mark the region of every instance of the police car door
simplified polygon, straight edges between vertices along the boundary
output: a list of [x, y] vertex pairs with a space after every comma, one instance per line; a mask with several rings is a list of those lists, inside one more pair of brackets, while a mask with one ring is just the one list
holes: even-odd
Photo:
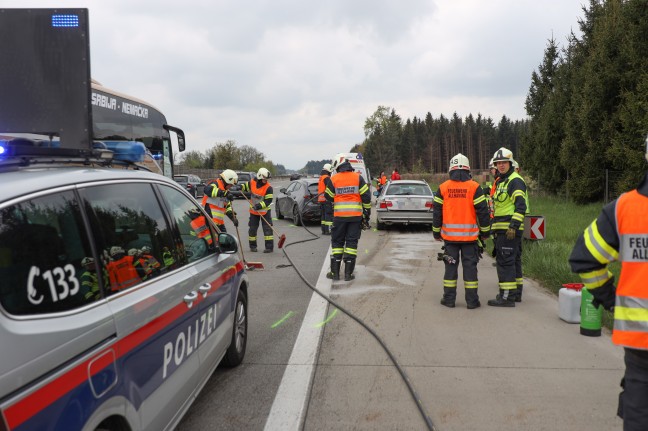
[[173, 208], [170, 212], [186, 251], [188, 263], [195, 275], [193, 280], [199, 295], [197, 300], [198, 310], [194, 331], [195, 343], [198, 347], [200, 361], [199, 384], [205, 382], [215, 369], [227, 348], [231, 339], [235, 291], [238, 285], [239, 273], [242, 269], [241, 263], [230, 255], [218, 253], [218, 234], [200, 208], [178, 191], [167, 186], [160, 186], [159, 189], [166, 202]]
[[187, 407], [195, 391], [199, 361], [198, 355], [197, 306], [198, 293], [194, 281], [195, 270], [188, 264], [187, 254], [151, 183], [132, 181], [87, 187], [81, 191], [91, 209], [90, 219], [97, 246], [106, 260], [112, 263], [106, 271], [111, 282], [108, 300], [114, 314], [119, 342], [117, 352], [120, 375], [119, 394], [127, 400], [130, 408], [136, 411], [142, 429], [161, 430], [176, 422]]
[[[78, 429], [115, 387], [120, 377], [117, 368], [116, 327], [97, 273], [99, 268], [81, 212], [78, 197], [72, 188], [68, 187], [47, 195], [27, 196], [19, 202], [0, 207], [0, 398], [0, 408], [9, 429]], [[0, 415], [0, 429], [4, 429]]]

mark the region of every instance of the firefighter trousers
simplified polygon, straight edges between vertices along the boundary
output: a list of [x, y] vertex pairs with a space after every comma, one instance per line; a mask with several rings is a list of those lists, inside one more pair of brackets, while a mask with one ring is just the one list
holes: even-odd
[[453, 258], [456, 263], [449, 263], [445, 260], [444, 287], [444, 300], [454, 302], [456, 297], [458, 274], [458, 266], [461, 261], [465, 293], [465, 299], [468, 306], [476, 305], [479, 299], [477, 291], [478, 287], [478, 271], [477, 266], [479, 258], [478, 255], [478, 247], [476, 242], [445, 242], [445, 253]]
[[[272, 223], [271, 211], [269, 209], [263, 216], [255, 214], [250, 214], [249, 219], [249, 229], [248, 233], [249, 237], [249, 245], [251, 249], [257, 249], [257, 232], [260, 223], [264, 234], [265, 246], [265, 250], [273, 250], [274, 246], [274, 242], [273, 231], [271, 227]], [[268, 222], [262, 221], [261, 216]]]
[[332, 203], [326, 202], [320, 203], [321, 217], [321, 223], [322, 233], [331, 233], [331, 228], [333, 224], [332, 219], [333, 221], [333, 212]]
[[337, 260], [344, 258], [345, 261], [350, 259], [355, 260], [357, 256], [357, 248], [361, 233], [361, 220], [353, 221], [340, 220], [340, 217], [334, 220], [331, 238], [331, 242], [333, 258]]
[[633, 431], [648, 430], [648, 351], [625, 348], [625, 361], [626, 367], [625, 374], [621, 382], [623, 390], [619, 396], [618, 416], [622, 418], [624, 423], [623, 426], [624, 431]]
[[497, 232], [495, 235], [496, 263], [499, 285], [499, 289], [514, 293], [517, 288], [516, 279], [516, 259], [518, 254], [519, 246], [518, 242], [522, 239], [517, 237], [512, 240], [507, 239], [505, 232]]

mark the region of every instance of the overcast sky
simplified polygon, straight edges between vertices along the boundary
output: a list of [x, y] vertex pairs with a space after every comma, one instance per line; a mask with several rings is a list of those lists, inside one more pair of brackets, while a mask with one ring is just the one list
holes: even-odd
[[552, 36], [563, 46], [570, 31], [578, 33], [578, 18], [583, 16], [581, 0], [412, 0], [399, 2], [378, 0], [183, 0], [0, 0], [0, 7], [88, 7], [90, 15], [91, 68], [93, 77], [105, 86], [150, 102], [165, 114], [168, 122], [186, 132], [188, 150], [204, 151], [229, 139], [256, 148], [272, 161], [289, 169], [300, 169], [310, 160], [331, 159], [337, 152], [345, 152], [364, 139], [364, 121], [381, 105], [393, 108], [402, 119], [425, 116], [481, 114], [498, 122], [503, 114], [514, 120], [525, 118], [524, 101], [530, 85], [530, 75], [540, 64], [547, 42]]

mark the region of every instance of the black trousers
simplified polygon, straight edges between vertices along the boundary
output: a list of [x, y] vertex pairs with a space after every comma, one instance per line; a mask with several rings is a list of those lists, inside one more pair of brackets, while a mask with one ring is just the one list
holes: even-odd
[[322, 227], [327, 226], [330, 228], [332, 226], [333, 216], [333, 208], [331, 203], [327, 201], [327, 202], [320, 203], [321, 217], [321, 223]]
[[505, 232], [501, 231], [495, 234], [496, 262], [499, 285], [499, 288], [504, 290], [511, 291], [517, 289], [516, 278], [516, 260], [518, 253], [518, 241], [522, 240], [517, 236], [512, 240], [507, 240]]
[[623, 389], [619, 397], [618, 416], [624, 420], [623, 427], [624, 431], [643, 431], [648, 430], [648, 351], [625, 348], [625, 360], [626, 368], [624, 377], [621, 382]]
[[456, 263], [451, 263], [445, 262], [444, 283], [444, 299], [454, 301], [456, 297], [456, 293], [458, 274], [458, 266], [461, 261], [463, 275], [466, 303], [470, 305], [476, 304], [478, 300], [477, 287], [478, 289], [478, 247], [476, 242], [445, 242], [445, 252], [454, 259]]
[[331, 238], [332, 253], [334, 258], [354, 259], [357, 257], [357, 248], [361, 233], [361, 220], [353, 221], [340, 220], [340, 217], [334, 220]]
[[521, 236], [516, 236], [517, 249], [517, 253], [515, 263], [516, 280], [516, 284], [519, 286], [523, 285], [522, 261], [522, 243], [523, 241]]
[[[273, 250], [274, 244], [273, 230], [268, 224], [272, 225], [271, 211], [269, 210], [262, 216], [254, 214], [250, 214], [249, 219], [249, 229], [248, 233], [249, 237], [249, 244], [251, 248], [257, 248], [257, 232], [260, 223], [264, 234], [265, 245], [265, 249], [269, 250]], [[262, 221], [261, 216], [268, 222]]]

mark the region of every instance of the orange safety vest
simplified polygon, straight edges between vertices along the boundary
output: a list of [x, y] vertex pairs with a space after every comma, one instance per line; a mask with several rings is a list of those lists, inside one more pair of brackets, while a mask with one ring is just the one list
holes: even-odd
[[500, 178], [499, 177], [495, 177], [492, 185], [491, 186], [489, 197], [488, 201], [489, 215], [491, 219], [494, 218], [494, 203], [493, 199], [497, 189], [497, 182], [498, 182]]
[[360, 181], [360, 173], [351, 171], [344, 171], [331, 176], [331, 180], [335, 190], [333, 213], [334, 217], [360, 217], [363, 215], [362, 200], [359, 193]]
[[387, 180], [386, 175], [382, 175], [379, 179], [379, 184], [380, 186], [384, 186], [386, 184]]
[[623, 194], [618, 199], [616, 206], [616, 221], [619, 238], [619, 259], [621, 263], [621, 271], [616, 291], [616, 297], [614, 313], [614, 326], [612, 340], [615, 344], [631, 348], [648, 350], [648, 322], [644, 317], [648, 312], [648, 286], [645, 282], [648, 278], [648, 220], [645, 216], [648, 212], [648, 197], [640, 194], [637, 189]]
[[253, 209], [253, 206], [263, 201], [267, 193], [267, 189], [270, 187], [270, 183], [266, 182], [262, 187], [258, 187], [258, 182], [254, 180], [250, 180], [249, 185], [251, 195], [250, 200], [252, 204], [250, 207], [250, 214], [255, 215], [264, 215], [267, 213], [267, 209], [265, 210], [257, 211]]
[[326, 202], [325, 194], [325, 190], [326, 186], [325, 183], [325, 179], [330, 176], [326, 174], [324, 174], [320, 176], [318, 184], [318, 203], [322, 203]]
[[441, 235], [444, 240], [454, 242], [471, 242], [478, 240], [479, 230], [476, 213], [473, 202], [476, 189], [481, 186], [475, 181], [471, 180], [463, 182], [459, 181], [449, 180], [441, 184], [440, 189], [441, 195], [443, 199]]
[[190, 224], [195, 233], [198, 238], [204, 238], [208, 244], [212, 245], [212, 238], [211, 233], [207, 224], [204, 216], [201, 215], [192, 220]]
[[[203, 208], [206, 208], [206, 205], [209, 205], [213, 222], [218, 225], [224, 225], [224, 217], [228, 201], [227, 197], [210, 197], [205, 194], [202, 199], [202, 204]], [[223, 180], [219, 178], [215, 183], [219, 190], [226, 191]]]
[[137, 284], [141, 281], [141, 279], [134, 265], [134, 256], [127, 255], [118, 260], [110, 262], [106, 266], [108, 271], [112, 291], [118, 291]]

